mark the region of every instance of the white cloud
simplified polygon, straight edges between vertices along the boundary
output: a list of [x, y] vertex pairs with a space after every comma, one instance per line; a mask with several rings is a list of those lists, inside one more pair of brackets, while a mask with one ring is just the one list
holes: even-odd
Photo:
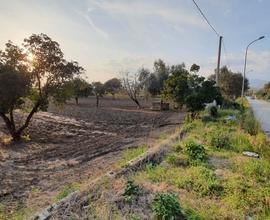
[[93, 20], [89, 14], [93, 9], [89, 8], [88, 8], [87, 12], [83, 12], [77, 11], [78, 14], [84, 18], [92, 29], [93, 30], [101, 36], [106, 39], [110, 38], [109, 37], [108, 33], [96, 25]]
[[89, 8], [92, 10], [96, 9], [104, 11], [110, 14], [115, 16], [119, 16], [124, 19], [123, 16], [128, 19], [133, 21], [144, 20], [153, 16], [161, 19], [165, 21], [173, 24], [184, 25], [190, 25], [194, 27], [203, 28], [207, 27], [203, 20], [199, 16], [195, 11], [190, 12], [187, 7], [183, 7], [186, 5], [182, 3], [181, 7], [174, 8], [167, 5], [163, 5], [156, 1], [128, 1], [118, 0], [114, 1], [98, 0], [89, 0]]

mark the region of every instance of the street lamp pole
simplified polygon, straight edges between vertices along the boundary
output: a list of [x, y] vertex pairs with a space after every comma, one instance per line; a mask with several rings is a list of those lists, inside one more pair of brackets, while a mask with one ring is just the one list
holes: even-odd
[[262, 36], [258, 38], [259, 39], [254, 40], [250, 43], [248, 45], [246, 48], [245, 57], [244, 69], [243, 76], [242, 86], [241, 99], [241, 105], [243, 105], [244, 92], [245, 82], [246, 74], [246, 70], [247, 58], [249, 46], [257, 41], [261, 40], [266, 37]]

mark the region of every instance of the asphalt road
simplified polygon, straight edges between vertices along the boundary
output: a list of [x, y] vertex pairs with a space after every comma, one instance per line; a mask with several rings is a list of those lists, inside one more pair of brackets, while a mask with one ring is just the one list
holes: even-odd
[[247, 98], [253, 110], [255, 116], [258, 121], [260, 122], [263, 129], [265, 131], [269, 138], [270, 138], [270, 102], [268, 102], [261, 100], [256, 99], [252, 99], [249, 97]]

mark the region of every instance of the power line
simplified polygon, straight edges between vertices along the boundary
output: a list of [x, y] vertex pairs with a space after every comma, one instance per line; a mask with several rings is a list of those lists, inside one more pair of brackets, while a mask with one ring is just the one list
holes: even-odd
[[220, 37], [221, 36], [216, 30], [207, 18], [203, 12], [195, 1], [196, 0], [193, 0], [193, 2], [202, 16], [211, 28], [215, 33], [216, 35]]

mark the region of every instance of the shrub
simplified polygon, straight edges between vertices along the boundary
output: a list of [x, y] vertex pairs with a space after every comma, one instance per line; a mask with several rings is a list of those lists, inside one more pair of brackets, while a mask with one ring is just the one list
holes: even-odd
[[224, 99], [222, 105], [223, 108], [229, 108], [239, 110], [241, 107], [239, 103], [226, 99]]
[[129, 199], [132, 195], [138, 196], [141, 195], [141, 191], [138, 185], [135, 184], [133, 180], [128, 180], [126, 186], [125, 190], [123, 195], [124, 197]]
[[182, 150], [182, 147], [180, 143], [178, 142], [176, 142], [172, 147], [174, 151], [179, 152], [183, 151]]
[[205, 159], [206, 155], [205, 149], [203, 145], [192, 142], [188, 142], [186, 145], [186, 151], [189, 158], [189, 160], [194, 161], [203, 161]]
[[224, 131], [220, 131], [220, 130], [216, 132], [215, 132], [211, 135], [210, 142], [211, 146], [219, 149], [226, 149], [230, 148], [230, 139], [228, 133]]
[[166, 220], [170, 220], [175, 219], [178, 217], [183, 216], [181, 207], [180, 206], [179, 202], [176, 195], [171, 193], [157, 193], [153, 201], [153, 209], [158, 219]]
[[209, 108], [209, 112], [210, 116], [216, 118], [218, 115], [218, 110], [216, 106], [212, 106]]

